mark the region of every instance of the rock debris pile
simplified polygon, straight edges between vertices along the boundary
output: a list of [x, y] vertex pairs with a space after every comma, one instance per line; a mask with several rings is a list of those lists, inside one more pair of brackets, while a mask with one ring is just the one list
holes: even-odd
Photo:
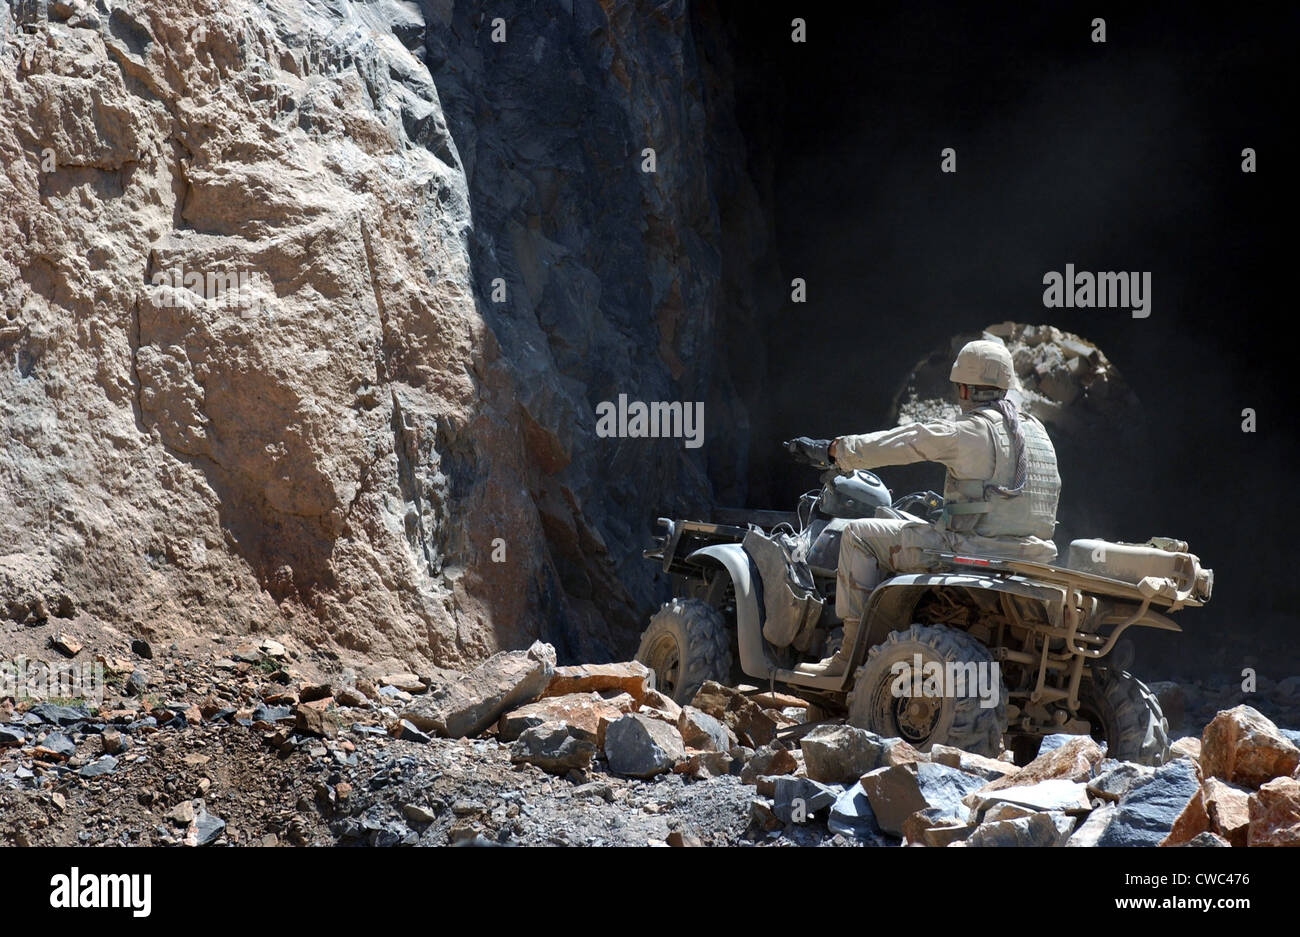
[[790, 845], [879, 846], [1300, 845], [1300, 733], [1279, 728], [1250, 705], [1219, 711], [1200, 735], [1179, 738], [1168, 763], [1153, 767], [1115, 761], [1090, 737], [1059, 735], [1045, 738], [1035, 759], [1022, 766], [936, 744], [929, 752], [833, 720], [811, 723], [806, 702], [780, 693], [706, 682], [688, 706], [657, 692], [652, 673], [638, 661], [562, 667], [548, 644], [496, 654], [468, 673], [309, 676], [298, 669], [311, 663], [270, 638], [199, 660], [142, 643], [92, 653], [108, 666], [111, 702], [4, 700], [0, 718], [0, 837], [17, 844], [354, 845]]

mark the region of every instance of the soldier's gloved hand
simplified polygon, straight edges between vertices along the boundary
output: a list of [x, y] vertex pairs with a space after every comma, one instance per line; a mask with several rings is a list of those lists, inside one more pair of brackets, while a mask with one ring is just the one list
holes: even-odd
[[826, 466], [833, 464], [829, 451], [832, 440], [824, 439], [815, 439], [804, 436], [791, 440], [786, 444], [788, 451], [803, 458], [811, 464]]

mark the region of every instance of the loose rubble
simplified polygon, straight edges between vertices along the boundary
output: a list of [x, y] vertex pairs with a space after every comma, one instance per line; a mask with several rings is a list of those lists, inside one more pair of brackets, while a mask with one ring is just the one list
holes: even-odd
[[1038, 755], [1022, 766], [938, 744], [927, 753], [833, 719], [809, 725], [807, 703], [783, 694], [706, 682], [690, 705], [679, 705], [657, 690], [651, 672], [636, 662], [558, 668], [547, 644], [496, 655], [467, 673], [318, 674], [310, 658], [269, 639], [195, 656], [145, 645], [82, 651], [113, 662], [106, 701], [97, 706], [78, 700], [0, 700], [0, 841], [17, 844], [228, 845], [785, 845], [946, 847], [1099, 845], [1198, 846], [1300, 845], [1300, 752], [1290, 731], [1244, 704], [1214, 714], [1199, 738], [1184, 737], [1167, 764], [1154, 768], [1116, 761], [1088, 736], [1051, 736], [1042, 741]]

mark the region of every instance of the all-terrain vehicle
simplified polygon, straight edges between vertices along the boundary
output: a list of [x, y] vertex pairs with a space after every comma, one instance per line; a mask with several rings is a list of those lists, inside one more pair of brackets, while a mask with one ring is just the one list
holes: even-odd
[[[1093, 540], [1071, 541], [1066, 567], [995, 557], [931, 552], [932, 571], [887, 577], [871, 592], [847, 670], [840, 676], [814, 676], [795, 669], [835, 651], [844, 631], [833, 611], [840, 536], [850, 519], [875, 516], [934, 521], [944, 502], [935, 492], [917, 492], [894, 500], [877, 474], [823, 466], [822, 487], [804, 494], [794, 512], [720, 510], [711, 521], [658, 519], [664, 533], [644, 555], [673, 575], [675, 597], [653, 615], [635, 656], [654, 671], [660, 690], [687, 704], [705, 680], [783, 689], [805, 698], [821, 718], [844, 713], [849, 723], [887, 737], [900, 737], [924, 751], [937, 742], [992, 757], [1009, 748], [1020, 762], [1034, 754], [1042, 737], [1052, 733], [1092, 734], [1116, 758], [1157, 765], [1168, 758], [1167, 724], [1155, 695], [1111, 653], [1130, 626], [1182, 631], [1165, 613], [1209, 601], [1214, 576], [1182, 542], [1158, 537], [1140, 545]], [[994, 692], [979, 691], [981, 670], [997, 679]], [[957, 674], [938, 694], [930, 677]]]

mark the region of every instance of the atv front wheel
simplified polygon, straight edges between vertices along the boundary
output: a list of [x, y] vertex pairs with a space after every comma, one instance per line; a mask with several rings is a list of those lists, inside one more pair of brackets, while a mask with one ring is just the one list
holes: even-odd
[[[872, 648], [865, 663], [858, 669], [848, 701], [848, 723], [884, 737], [900, 737], [919, 750], [926, 751], [936, 743], [991, 757], [997, 757], [1007, 725], [1005, 686], [988, 647], [966, 633], [946, 626], [914, 624], [905, 630], [891, 633], [883, 643]], [[989, 706], [981, 696], [979, 681], [984, 681], [985, 694], [991, 701], [996, 690], [996, 702]], [[926, 678], [934, 673], [934, 664], [943, 677], [937, 686]], [[964, 678], [960, 683], [952, 679], [959, 664]], [[974, 663], [974, 672], [965, 666]]]
[[690, 703], [704, 682], [710, 680], [726, 684], [732, 667], [730, 641], [723, 617], [718, 611], [702, 600], [676, 598], [664, 605], [652, 618], [643, 636], [635, 658], [649, 667], [655, 674], [657, 690], [683, 705]]
[[1080, 703], [1078, 714], [1090, 723], [1094, 740], [1106, 743], [1108, 757], [1123, 761], [1131, 761], [1146, 765], [1160, 765], [1169, 759], [1168, 725], [1155, 695], [1144, 683], [1125, 671], [1108, 668], [1092, 671], [1091, 678], [1082, 682], [1079, 695]]

